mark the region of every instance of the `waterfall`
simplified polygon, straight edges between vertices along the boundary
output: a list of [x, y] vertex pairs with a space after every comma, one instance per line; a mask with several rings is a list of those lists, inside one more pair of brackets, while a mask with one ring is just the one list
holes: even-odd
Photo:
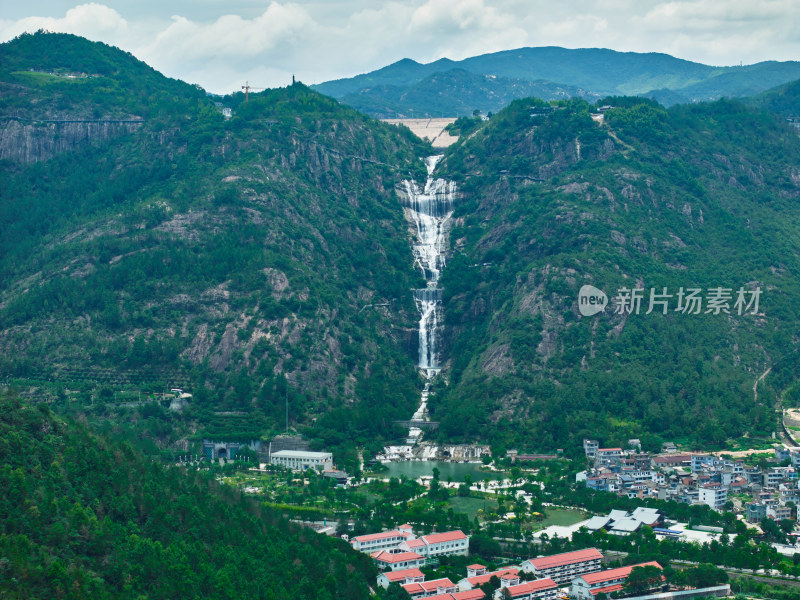
[[[416, 266], [420, 269], [428, 287], [413, 290], [413, 296], [420, 315], [419, 326], [419, 349], [418, 366], [428, 379], [422, 393], [420, 406], [410, 420], [416, 421], [429, 420], [427, 406], [432, 378], [439, 372], [438, 340], [441, 315], [442, 289], [438, 287], [440, 275], [445, 265], [449, 231], [457, 192], [455, 182], [433, 177], [433, 172], [442, 155], [425, 158], [428, 177], [422, 189], [412, 180], [403, 180], [403, 191], [401, 195], [405, 216], [416, 235], [412, 248]], [[415, 444], [423, 434], [419, 428], [411, 427], [406, 443]]]
[[428, 287], [412, 291], [419, 314], [419, 355], [418, 366], [429, 378], [440, 369], [437, 343], [439, 332], [442, 290], [438, 286], [438, 281], [445, 264], [449, 230], [457, 192], [455, 182], [433, 177], [433, 172], [442, 155], [425, 158], [428, 176], [422, 189], [412, 180], [403, 181], [404, 193], [402, 197], [405, 215], [416, 234], [412, 249], [416, 266], [420, 269]]

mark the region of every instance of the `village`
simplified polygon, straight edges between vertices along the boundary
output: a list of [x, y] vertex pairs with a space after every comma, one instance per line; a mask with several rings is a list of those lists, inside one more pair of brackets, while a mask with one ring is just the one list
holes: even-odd
[[592, 465], [588, 470], [579, 472], [575, 480], [594, 490], [614, 493], [628, 498], [670, 500], [693, 505], [705, 505], [716, 511], [730, 510], [754, 525], [766, 518], [779, 522], [797, 519], [796, 508], [800, 500], [797, 468], [800, 464], [800, 449], [776, 445], [769, 460], [761, 453], [758, 464], [749, 464], [745, 461], [711, 454], [678, 452], [674, 444], [665, 444], [662, 453], [654, 455], [641, 451], [641, 443], [636, 439], [629, 440], [627, 448], [600, 448], [598, 441], [586, 439], [583, 443], [586, 458]]

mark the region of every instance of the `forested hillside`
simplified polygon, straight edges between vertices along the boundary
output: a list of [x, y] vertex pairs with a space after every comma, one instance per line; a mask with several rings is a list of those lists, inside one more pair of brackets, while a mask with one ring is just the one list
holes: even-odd
[[[591, 107], [582, 101], [562, 102], [552, 114], [536, 100], [518, 100], [447, 154], [442, 169], [459, 182], [466, 198], [457, 206], [452, 237], [455, 255], [443, 275], [450, 368], [432, 407], [443, 438], [492, 439], [497, 447], [578, 451], [581, 437], [595, 437], [612, 446], [638, 436], [650, 449], [669, 439], [706, 449], [743, 436], [768, 437], [778, 427], [774, 410], [781, 402], [796, 403], [800, 236], [796, 224], [800, 216], [800, 137], [783, 119], [728, 101], [666, 109], [649, 100], [609, 97], [602, 102], [612, 106], [601, 125], [590, 117]], [[642, 288], [641, 313], [617, 313], [613, 304], [595, 316], [582, 316], [578, 309], [578, 290], [588, 283], [606, 292], [610, 302], [624, 289]], [[700, 312], [680, 310], [679, 289], [699, 288], [704, 299]], [[758, 287], [761, 291], [759, 310], [738, 310], [734, 304], [741, 288], [747, 301]], [[723, 310], [706, 303], [711, 290], [722, 287], [730, 297]], [[652, 291], [669, 294], [668, 305], [648, 305]]]
[[[421, 159], [430, 150], [407, 131], [378, 123], [299, 84], [262, 93], [218, 98], [219, 107], [194, 87], [167, 79], [121, 51], [67, 35], [43, 33], [21, 37], [2, 46], [0, 111], [7, 116], [2, 141], [13, 146], [34, 138], [58, 140], [61, 133], [44, 119], [104, 120], [108, 115], [141, 119], [142, 124], [110, 136], [86, 137], [61, 151], [27, 160], [14, 153], [1, 164], [3, 181], [0, 191], [0, 372], [5, 376], [56, 380], [95, 396], [104, 386], [139, 385], [146, 391], [185, 386], [195, 393], [184, 419], [197, 434], [255, 437], [283, 428], [285, 399], [290, 401], [292, 427], [317, 423], [323, 442], [332, 446], [357, 438], [374, 441], [392, 432], [391, 420], [406, 417], [420, 392], [415, 366], [417, 317], [410, 291], [419, 284], [395, 187], [404, 176], [425, 177]], [[24, 126], [41, 131], [19, 135], [17, 113], [24, 113]], [[225, 119], [219, 109], [232, 108], [233, 118]], [[65, 76], [72, 73], [97, 74], [87, 78]]]
[[39, 598], [193, 599], [208, 598], [298, 599], [369, 598], [368, 584], [378, 574], [368, 556], [353, 551], [346, 542], [299, 528], [233, 489], [220, 486], [210, 475], [163, 467], [141, 456], [131, 446], [114, 444], [90, 432], [85, 426], [58, 418], [45, 406], [30, 407], [7, 395], [0, 397], [0, 556], [0, 596], [9, 600]]

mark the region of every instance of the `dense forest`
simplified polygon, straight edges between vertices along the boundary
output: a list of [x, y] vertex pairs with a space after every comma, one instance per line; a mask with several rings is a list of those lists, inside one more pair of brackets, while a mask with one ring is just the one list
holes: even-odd
[[[176, 386], [191, 389], [195, 397], [184, 415], [185, 431], [198, 435], [258, 437], [283, 428], [285, 400], [291, 402], [291, 427], [316, 427], [309, 435], [333, 450], [346, 441], [375, 442], [395, 434], [391, 419], [407, 418], [422, 386], [413, 365], [416, 352], [416, 312], [410, 290], [421, 283], [413, 269], [409, 238], [394, 188], [404, 177], [424, 177], [422, 158], [431, 150], [406, 129], [381, 124], [303, 86], [212, 99], [193, 86], [167, 79], [120, 50], [67, 35], [38, 33], [4, 44], [0, 53], [0, 110], [6, 116], [0, 147], [12, 150], [2, 165], [0, 260], [0, 372], [4, 377], [62, 381], [64, 388], [96, 399], [104, 389], [130, 385], [149, 392]], [[112, 118], [140, 119], [143, 124], [113, 135], [87, 135], [67, 151], [15, 161], [13, 147], [50, 143], [68, 135], [55, 120]], [[226, 120], [220, 109], [231, 108], [235, 116]]]
[[0, 596], [8, 599], [53, 598], [111, 598], [154, 599], [158, 598], [363, 599], [370, 597], [368, 586], [378, 573], [368, 556], [353, 551], [346, 542], [301, 529], [232, 488], [219, 485], [210, 474], [163, 467], [143, 457], [129, 445], [110, 442], [82, 425], [57, 416], [44, 405], [30, 406], [7, 394], [0, 398], [0, 553]]
[[[452, 258], [443, 276], [450, 368], [440, 385], [433, 407], [442, 438], [491, 439], [497, 448], [517, 447], [578, 452], [581, 437], [593, 437], [613, 446], [638, 436], [651, 451], [660, 449], [660, 441], [673, 440], [699, 448], [718, 447], [741, 436], [769, 437], [776, 428], [775, 407], [795, 401], [798, 280], [797, 198], [800, 194], [800, 137], [783, 119], [730, 101], [665, 108], [650, 100], [612, 96], [597, 103], [609, 107], [600, 125], [595, 107], [577, 99], [548, 106], [534, 99], [516, 101], [447, 154], [443, 172], [457, 180], [466, 198], [456, 208]], [[611, 304], [600, 314], [586, 318], [578, 311], [578, 290], [588, 283], [602, 289], [612, 302], [620, 290], [641, 289], [641, 311], [620, 312]], [[730, 290], [724, 311], [704, 303], [699, 311], [680, 311], [679, 290], [699, 289], [706, 298], [712, 289]], [[760, 288], [759, 309], [736, 310], [739, 289], [747, 300]], [[652, 293], [668, 295], [667, 304], [648, 305]]]

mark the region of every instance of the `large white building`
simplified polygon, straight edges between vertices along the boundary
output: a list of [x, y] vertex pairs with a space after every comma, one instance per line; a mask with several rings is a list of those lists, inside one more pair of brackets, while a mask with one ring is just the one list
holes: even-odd
[[698, 503], [707, 505], [715, 510], [722, 510], [727, 500], [727, 489], [721, 483], [709, 483], [699, 489]]
[[271, 464], [281, 465], [292, 470], [301, 471], [305, 471], [309, 469], [313, 469], [318, 471], [329, 470], [333, 468], [333, 458], [331, 453], [325, 452], [317, 452], [293, 450], [281, 450], [270, 455], [270, 460]]
[[396, 530], [372, 534], [362, 535], [351, 538], [350, 542], [355, 550], [370, 553], [381, 550], [388, 550], [399, 547], [401, 543], [414, 536], [410, 529], [406, 526], [402, 526]]
[[526, 560], [520, 565], [523, 571], [534, 574], [539, 578], [551, 578], [559, 585], [570, 581], [579, 575], [599, 571], [601, 567], [601, 563], [603, 556], [598, 550], [591, 548], [582, 550]]
[[427, 557], [435, 557], [445, 555], [468, 555], [469, 547], [469, 536], [465, 535], [461, 530], [429, 534], [416, 539], [410, 539], [403, 542], [400, 547], [420, 554]]

